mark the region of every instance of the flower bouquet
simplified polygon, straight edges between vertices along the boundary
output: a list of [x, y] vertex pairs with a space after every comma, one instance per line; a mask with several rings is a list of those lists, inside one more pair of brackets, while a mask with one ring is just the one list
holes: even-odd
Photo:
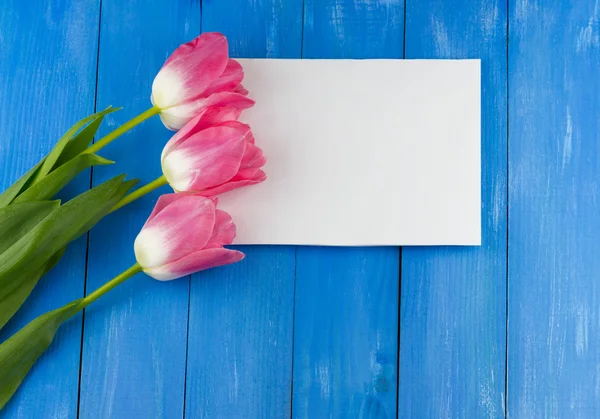
[[[41, 277], [59, 262], [68, 244], [88, 231], [105, 216], [160, 187], [168, 185], [175, 191], [161, 196], [133, 244], [136, 259], [129, 268], [86, 296], [36, 318], [0, 345], [0, 410], [5, 406], [35, 362], [50, 345], [58, 328], [77, 313], [127, 279], [141, 272], [160, 281], [171, 280], [213, 267], [237, 262], [244, 257], [243, 253], [223, 247], [232, 243], [236, 233], [235, 225], [228, 213], [218, 209], [218, 195], [237, 188], [261, 182], [267, 178], [261, 168], [266, 162], [261, 149], [256, 144], [250, 127], [238, 121], [241, 112], [254, 104], [242, 85], [243, 70], [239, 62], [229, 58], [226, 38], [220, 33], [204, 33], [192, 41], [182, 45], [170, 56], [154, 79], [151, 98], [152, 107], [95, 142], [93, 138], [106, 115], [119, 109], [110, 107], [87, 117], [78, 122], [63, 135], [49, 154], [0, 195], [0, 329], [4, 326], [21, 307]], [[176, 132], [164, 147], [161, 157], [162, 176], [132, 191], [137, 182], [120, 175], [63, 203], [53, 197], [78, 174], [89, 167], [115, 163], [101, 157], [97, 153], [130, 129], [157, 114], [167, 128]]]

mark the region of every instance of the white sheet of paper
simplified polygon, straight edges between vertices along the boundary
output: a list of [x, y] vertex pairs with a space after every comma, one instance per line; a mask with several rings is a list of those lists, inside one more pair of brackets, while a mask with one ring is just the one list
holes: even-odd
[[224, 194], [220, 199], [220, 207], [232, 215], [238, 229], [236, 244], [275, 244], [364, 246], [377, 245], [479, 245], [481, 240], [480, 127], [480, 60], [302, 60], [240, 59], [245, 71], [244, 85], [256, 101], [255, 107], [245, 112], [241, 119], [251, 125], [258, 145], [264, 150], [268, 163], [264, 168], [269, 178], [263, 183]]

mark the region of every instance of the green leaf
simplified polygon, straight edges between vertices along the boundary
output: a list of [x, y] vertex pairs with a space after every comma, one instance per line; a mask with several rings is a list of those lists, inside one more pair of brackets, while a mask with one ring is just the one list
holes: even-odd
[[51, 344], [59, 327], [67, 320], [80, 310], [79, 304], [82, 300], [77, 300], [61, 308], [39, 316], [7, 340], [0, 345], [0, 411], [4, 407], [18, 388], [33, 365]]
[[[36, 174], [33, 182], [36, 183], [46, 176], [54, 167], [67, 145], [80, 130], [87, 124], [101, 118], [106, 114], [114, 111], [110, 106], [107, 109], [88, 116], [82, 119], [73, 125], [59, 140], [51, 151], [44, 160], [40, 169]], [[87, 136], [90, 133], [86, 133]]]
[[88, 153], [78, 156], [56, 169], [24, 191], [14, 199], [13, 203], [44, 200], [52, 197], [65, 186], [77, 175], [84, 170], [94, 165], [105, 165], [115, 163], [99, 156]]
[[4, 274], [20, 268], [25, 265], [32, 265], [40, 266], [48, 261], [51, 256], [71, 241], [91, 227], [104, 216], [119, 199], [123, 196], [126, 191], [122, 191], [124, 175], [121, 175], [85, 192], [64, 204], [53, 212], [6, 251], [0, 254], [0, 285], [5, 281]]
[[0, 254], [1, 254], [36, 225], [49, 214], [60, 206], [60, 201], [41, 201], [37, 202], [32, 202], [10, 205], [0, 209]]
[[52, 170], [58, 167], [82, 153], [88, 146], [91, 142], [97, 131], [105, 115], [121, 109], [122, 108], [115, 108], [109, 107], [103, 111], [98, 113], [96, 118], [83, 129], [72, 139], [68, 142], [55, 164]]
[[18, 272], [11, 283], [0, 289], [0, 329], [2, 329], [6, 324], [19, 309], [37, 284], [40, 278], [48, 272], [59, 262], [67, 247], [64, 247], [52, 256], [48, 262], [43, 266], [30, 269]]
[[27, 268], [18, 272], [12, 277], [12, 281], [0, 287], [0, 331], [23, 304], [32, 291], [35, 286], [43, 275], [46, 269], [46, 265], [39, 267], [33, 267]]
[[[4, 252], [59, 206], [59, 201], [43, 201], [8, 205], [0, 210], [0, 253]], [[23, 303], [43, 274], [51, 268], [50, 263], [56, 264], [62, 254], [53, 256], [47, 264], [42, 267], [33, 266], [25, 268], [16, 273], [8, 284], [0, 289], [0, 330], [5, 324], [12, 317]]]
[[[0, 255], [0, 328], [8, 321], [25, 300], [56, 253], [60, 251], [69, 243], [92, 228], [97, 222], [109, 212], [112, 208], [135, 184], [137, 180], [123, 182], [125, 175], [121, 175], [106, 182], [76, 197], [53, 211], [31, 230]], [[6, 298], [10, 303], [2, 301]]]
[[35, 166], [3, 192], [0, 196], [0, 208], [4, 208], [10, 204], [16, 196], [30, 184], [34, 176], [40, 168], [43, 162], [43, 159]]
[[[55, 170], [81, 153], [91, 141], [103, 119], [106, 114], [119, 110], [121, 108], [114, 108], [110, 107], [104, 110], [91, 115], [81, 120], [72, 127], [58, 142], [50, 153], [0, 195], [0, 208], [6, 207], [21, 193], [26, 190], [34, 183], [38, 182], [46, 176], [50, 171]], [[78, 133], [76, 132], [88, 122], [90, 123]]]

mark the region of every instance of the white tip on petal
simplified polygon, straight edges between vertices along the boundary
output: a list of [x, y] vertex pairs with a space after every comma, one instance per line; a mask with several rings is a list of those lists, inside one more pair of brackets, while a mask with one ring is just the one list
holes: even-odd
[[163, 110], [159, 115], [161, 121], [166, 128], [171, 131], [177, 131], [181, 129], [188, 121], [176, 117], [170, 114], [167, 110]]
[[162, 109], [166, 109], [177, 105], [183, 102], [184, 98], [184, 87], [181, 78], [173, 70], [168, 67], [163, 67], [156, 76], [153, 82], [152, 89], [152, 101], [154, 105]]
[[[205, 100], [197, 100], [190, 103], [186, 103], [171, 107], [166, 109], [162, 108], [160, 115], [161, 120], [167, 129], [174, 131], [177, 131], [184, 127], [186, 124], [200, 114], [204, 109]], [[153, 105], [160, 107], [155, 102], [153, 98]]]
[[144, 273], [146, 274], [154, 279], [161, 281], [168, 281], [176, 279], [180, 277], [182, 277], [181, 276], [168, 272], [164, 269], [161, 269], [161, 266], [156, 268], [144, 269]]
[[162, 171], [169, 184], [177, 191], [187, 191], [194, 178], [194, 174], [190, 160], [186, 155], [186, 151], [175, 149], [166, 154], [162, 161]]
[[162, 265], [168, 261], [170, 250], [167, 246], [164, 235], [156, 228], [143, 228], [136, 238], [134, 244], [134, 251], [137, 262], [144, 270]]

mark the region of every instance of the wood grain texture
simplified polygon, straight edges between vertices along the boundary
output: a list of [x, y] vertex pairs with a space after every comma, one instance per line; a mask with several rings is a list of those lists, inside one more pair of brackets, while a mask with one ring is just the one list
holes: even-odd
[[[56, 1], [50, 3], [39, 0], [24, 2], [17, 0], [2, 1], [0, 16], [0, 134], [0, 189], [4, 190], [49, 152], [59, 138], [73, 123], [94, 111], [99, 1], [78, 2]], [[0, 414], [1, 418], [76, 418], [77, 408], [81, 329], [81, 317], [77, 316], [59, 331], [53, 345], [34, 367], [19, 391]], [[23, 307], [0, 334], [2, 341], [36, 316], [82, 296], [85, 271], [86, 238], [83, 237], [70, 245], [62, 260], [38, 285]], [[89, 188], [90, 173], [85, 171], [59, 195], [62, 199], [68, 199]]]
[[[182, 417], [183, 413], [189, 286], [188, 278], [162, 283], [140, 274], [116, 289], [86, 310], [81, 381], [80, 418], [167, 418]], [[147, 0], [103, 0], [102, 5], [98, 78], [98, 109], [110, 104], [126, 106], [124, 110], [109, 116], [100, 133], [105, 133], [151, 106], [150, 97], [152, 80], [168, 56], [179, 44], [195, 37], [199, 34], [200, 12], [199, 3]], [[166, 187], [135, 202], [103, 220], [90, 234], [87, 287], [89, 293], [134, 263], [133, 242], [159, 194], [170, 191]], [[161, 175], [160, 152], [171, 134], [163, 127], [158, 117], [154, 117], [103, 150], [103, 155], [119, 164], [94, 170], [92, 183], [97, 184], [118, 173], [127, 172], [130, 177], [140, 177], [145, 184]]]
[[[297, 252], [294, 346], [293, 418], [344, 417], [342, 418], [395, 418], [397, 387], [399, 252], [398, 247], [380, 248], [324, 248], [298, 247]], [[303, 58], [401, 58], [403, 49], [404, 1], [369, 2], [306, 0], [304, 12]]]
[[399, 248], [328, 248], [311, 247], [298, 249], [296, 304], [294, 336], [294, 377], [292, 418], [348, 418], [373, 419], [394, 418], [396, 413], [398, 326], [398, 290]]
[[402, 259], [399, 418], [504, 418], [506, 293], [507, 166], [506, 33], [507, 27], [506, 2], [499, 0], [426, 0], [407, 4], [406, 27], [406, 58], [482, 58], [482, 246], [478, 248], [403, 248]]
[[[291, 399], [292, 350], [295, 247], [270, 247], [246, 246], [239, 248], [248, 255], [245, 260], [233, 266], [208, 271], [193, 276], [191, 284], [188, 361], [187, 367], [186, 418], [289, 418]], [[301, 44], [301, 0], [243, 0], [203, 0], [202, 31], [221, 31], [228, 37], [231, 55], [235, 57], [299, 57]]]
[[600, 66], [600, 5], [598, 1], [581, 1], [564, 2], [555, 0], [542, 3], [531, 1], [510, 1], [509, 110], [510, 121], [509, 272], [508, 412], [512, 418], [591, 418], [600, 417], [600, 254], [598, 203], [600, 176], [600, 154], [598, 138], [600, 107], [598, 70]]

